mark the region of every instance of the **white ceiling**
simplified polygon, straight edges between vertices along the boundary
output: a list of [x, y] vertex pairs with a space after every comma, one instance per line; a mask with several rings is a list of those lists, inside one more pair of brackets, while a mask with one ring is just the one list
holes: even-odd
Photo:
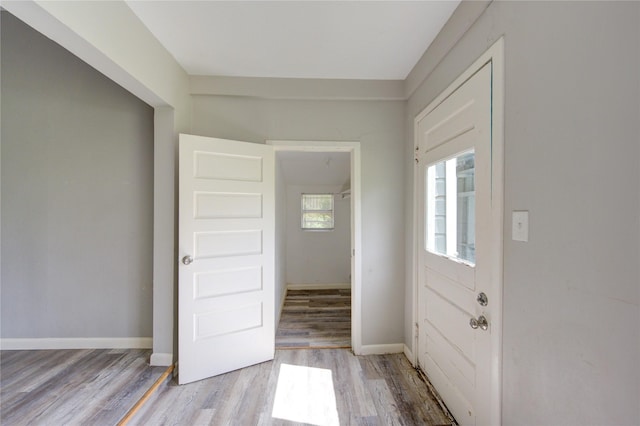
[[176, 1], [152, 1], [126, 0], [131, 9], [190, 75], [299, 78], [391, 80], [404, 80], [458, 5], [460, 0], [442, 1]]
[[[460, 0], [430, 1], [358, 1], [336, 0], [314, 1], [249, 1], [125, 0], [130, 8], [190, 75], [254, 77], [384, 80], [404, 80], [459, 4]], [[348, 185], [350, 174], [350, 155], [346, 153], [319, 153], [279, 152], [278, 156], [286, 183], [300, 185]]]

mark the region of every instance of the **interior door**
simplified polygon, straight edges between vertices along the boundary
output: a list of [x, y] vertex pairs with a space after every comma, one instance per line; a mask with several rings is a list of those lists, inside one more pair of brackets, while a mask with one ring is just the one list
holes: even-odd
[[492, 256], [496, 255], [491, 249], [492, 220], [491, 167], [491, 63], [485, 65], [422, 119], [418, 124], [419, 137], [418, 156], [420, 172], [419, 195], [420, 213], [418, 289], [418, 361], [459, 424], [491, 424], [491, 392], [492, 356], [491, 333], [498, 332], [491, 327], [492, 304], [496, 299], [492, 293]]
[[183, 384], [273, 359], [275, 350], [274, 309], [274, 236], [275, 231], [274, 178], [274, 151], [270, 146], [181, 134], [179, 144], [179, 289], [178, 293], [179, 325], [179, 383]]

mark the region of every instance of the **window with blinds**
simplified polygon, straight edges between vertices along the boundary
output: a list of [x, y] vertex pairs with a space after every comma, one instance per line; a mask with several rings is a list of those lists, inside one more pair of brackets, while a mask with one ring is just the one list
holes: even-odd
[[334, 198], [333, 194], [302, 194], [301, 203], [302, 208], [301, 213], [301, 226], [303, 230], [330, 230], [334, 229]]

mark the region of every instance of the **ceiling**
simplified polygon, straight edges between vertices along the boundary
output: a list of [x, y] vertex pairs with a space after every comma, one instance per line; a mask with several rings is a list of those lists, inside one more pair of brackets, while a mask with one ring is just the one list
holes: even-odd
[[[379, 80], [404, 80], [459, 4], [460, 0], [432, 1], [358, 1], [336, 0], [314, 1], [249, 1], [125, 0], [130, 8], [185, 70], [189, 75], [254, 77]], [[346, 153], [278, 152], [278, 158], [287, 184], [304, 185], [348, 185], [350, 177], [350, 155]]]
[[460, 1], [249, 1], [154, 1], [126, 0], [129, 7], [190, 75], [297, 78], [384, 80], [404, 80], [456, 8]]

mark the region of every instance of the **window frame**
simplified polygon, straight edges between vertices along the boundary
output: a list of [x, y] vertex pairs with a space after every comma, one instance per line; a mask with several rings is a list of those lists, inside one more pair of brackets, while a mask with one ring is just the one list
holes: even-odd
[[[302, 193], [300, 198], [301, 206], [301, 220], [300, 225], [302, 231], [321, 232], [329, 232], [335, 230], [335, 198], [333, 193], [317, 193]], [[317, 228], [309, 227], [305, 226], [305, 213], [314, 213], [331, 214], [331, 227], [325, 227]], [[331, 210], [319, 209], [305, 209], [305, 196], [325, 196], [331, 200]]]
[[[432, 254], [443, 257], [453, 261], [475, 267], [476, 262], [475, 243], [476, 235], [475, 216], [476, 212], [475, 199], [476, 190], [475, 185], [475, 148], [471, 148], [426, 164], [424, 178], [425, 215], [424, 220], [424, 250]], [[460, 177], [457, 166], [457, 161], [470, 154], [474, 157], [473, 173], [473, 191], [459, 192]], [[466, 226], [462, 233], [471, 238], [472, 243], [467, 241], [463, 244], [458, 240], [461, 235], [459, 227], [459, 200], [461, 195], [466, 198], [472, 198], [473, 214], [467, 216]], [[459, 251], [460, 245], [465, 245], [467, 249], [472, 251], [472, 258], [464, 257]], [[439, 213], [436, 204], [437, 198], [441, 196], [444, 200], [444, 214]], [[438, 248], [437, 235], [444, 235], [446, 240], [443, 249]], [[436, 169], [440, 164], [444, 164], [444, 174], [438, 175]], [[446, 230], [442, 232], [442, 226], [438, 226], [437, 220], [438, 216], [442, 219]], [[436, 181], [440, 178], [444, 179], [440, 188], [437, 187]], [[472, 228], [472, 233], [467, 232]]]

